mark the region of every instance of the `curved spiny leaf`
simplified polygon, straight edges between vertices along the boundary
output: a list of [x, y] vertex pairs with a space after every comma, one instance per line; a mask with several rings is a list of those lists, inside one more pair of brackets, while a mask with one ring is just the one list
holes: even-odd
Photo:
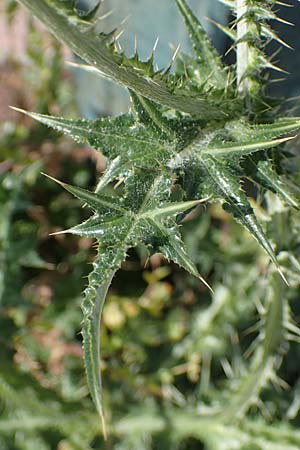
[[238, 141], [244, 141], [248, 140], [251, 141], [254, 139], [262, 141], [272, 140], [286, 134], [296, 131], [300, 129], [300, 117], [290, 117], [286, 118], [277, 118], [273, 123], [255, 124], [249, 124], [242, 120], [236, 121], [231, 121], [227, 123], [225, 128], [228, 130], [230, 136]]
[[[207, 139], [207, 136], [195, 140], [190, 146], [190, 153], [197, 152], [203, 155], [207, 154], [211, 156], [232, 159], [234, 156], [239, 158], [252, 153], [275, 147], [285, 142], [294, 138], [294, 136], [278, 137], [291, 132], [299, 130], [300, 126], [300, 118], [291, 118], [289, 119], [281, 119], [272, 124], [254, 125], [247, 124], [243, 121], [239, 121], [229, 122], [224, 129], [219, 129], [220, 137], [218, 135], [218, 130], [211, 134], [211, 139]], [[184, 153], [189, 153], [189, 146], [183, 152]]]
[[215, 142], [200, 150], [201, 154], [205, 155], [206, 154], [216, 157], [228, 157], [228, 159], [236, 156], [239, 157], [245, 156], [251, 154], [255, 152], [272, 148], [290, 140], [294, 137], [286, 137], [284, 138], [269, 140], [253, 139], [252, 142], [247, 141], [245, 142], [233, 142], [229, 143]]
[[200, 115], [207, 119], [212, 118], [218, 119], [226, 117], [228, 113], [235, 114], [237, 102], [225, 101], [220, 102], [206, 98], [201, 98], [184, 89], [177, 89], [174, 93], [174, 86], [169, 86], [169, 74], [164, 76], [160, 73], [154, 80], [145, 74], [141, 74], [140, 69], [132, 67], [132, 62], [128, 60], [122, 55], [115, 54], [108, 46], [107, 41], [114, 41], [112, 36], [97, 33], [88, 22], [77, 20], [69, 10], [62, 8], [64, 2], [57, 0], [20, 0], [32, 13], [44, 23], [59, 40], [69, 46], [71, 50], [89, 64], [94, 67], [102, 74], [114, 81], [156, 102], [186, 113]]
[[93, 269], [88, 278], [89, 284], [84, 293], [84, 299], [82, 303], [83, 320], [82, 324], [82, 328], [84, 355], [85, 366], [88, 385], [91, 396], [101, 419], [104, 437], [106, 440], [107, 434], [103, 403], [100, 358], [101, 317], [103, 307], [109, 286], [116, 271], [126, 257], [126, 249], [120, 248], [115, 251], [100, 252], [93, 264]]

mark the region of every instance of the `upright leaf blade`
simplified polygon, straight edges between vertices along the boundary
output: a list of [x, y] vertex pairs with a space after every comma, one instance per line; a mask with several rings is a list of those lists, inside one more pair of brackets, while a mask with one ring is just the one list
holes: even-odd
[[206, 73], [208, 80], [213, 80], [214, 87], [225, 88], [227, 81], [227, 76], [225, 68], [217, 51], [212, 44], [207, 34], [204, 30], [200, 22], [192, 12], [185, 0], [176, 0], [177, 5], [185, 21], [195, 53], [201, 64], [201, 70]]
[[173, 129], [170, 124], [170, 121], [165, 117], [164, 117], [157, 104], [154, 103], [154, 102], [131, 91], [130, 93], [131, 97], [131, 100], [140, 123], [142, 123], [146, 126], [155, 130], [161, 138], [165, 135], [167, 139], [176, 139], [176, 135]]

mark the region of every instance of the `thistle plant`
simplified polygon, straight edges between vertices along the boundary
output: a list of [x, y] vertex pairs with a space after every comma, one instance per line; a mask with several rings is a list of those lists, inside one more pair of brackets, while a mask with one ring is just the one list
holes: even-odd
[[[107, 34], [102, 33], [97, 18], [102, 5], [86, 14], [76, 8], [76, 2], [59, 0], [19, 0], [26, 6], [61, 40], [86, 62], [87, 68], [128, 88], [131, 96], [131, 110], [125, 115], [94, 120], [74, 120], [26, 112], [31, 117], [46, 125], [73, 137], [77, 142], [86, 143], [107, 157], [107, 167], [93, 192], [55, 180], [93, 212], [85, 222], [59, 232], [94, 238], [98, 246], [98, 253], [89, 276], [82, 305], [83, 319], [82, 329], [85, 365], [89, 390], [102, 421], [105, 436], [105, 426], [100, 369], [100, 348], [101, 314], [109, 287], [116, 272], [125, 260], [129, 250], [143, 245], [150, 255], [158, 252], [184, 269], [212, 289], [199, 273], [187, 250], [180, 232], [182, 220], [202, 202], [206, 204], [220, 202], [224, 210], [252, 235], [269, 259], [267, 283], [262, 283], [261, 289], [266, 299], [259, 323], [259, 333], [250, 366], [226, 391], [222, 402], [201, 416], [201, 423], [207, 426], [209, 417], [214, 417], [215, 423], [210, 432], [220, 439], [222, 424], [231, 424], [257, 402], [262, 388], [275, 377], [275, 370], [279, 367], [285, 342], [300, 333], [290, 318], [285, 285], [290, 283], [290, 272], [278, 256], [276, 241], [272, 242], [253, 209], [254, 200], [243, 185], [249, 179], [257, 193], [274, 192], [289, 209], [298, 209], [298, 200], [283, 178], [281, 162], [290, 156], [283, 145], [293, 139], [300, 127], [300, 117], [281, 117], [273, 99], [269, 99], [265, 93], [270, 70], [281, 70], [265, 55], [264, 47], [272, 39], [278, 39], [269, 24], [270, 19], [278, 20], [273, 9], [277, 2], [270, 0], [225, 0], [236, 18], [234, 26], [225, 32], [232, 37], [237, 56], [236, 64], [226, 67], [185, 0], [175, 0], [189, 33], [194, 52], [194, 57], [178, 52], [165, 70], [155, 70], [153, 52], [147, 61], [140, 61], [137, 51], [130, 57], [123, 53], [118, 42], [119, 29]], [[114, 193], [107, 194], [107, 186], [115, 185]]]

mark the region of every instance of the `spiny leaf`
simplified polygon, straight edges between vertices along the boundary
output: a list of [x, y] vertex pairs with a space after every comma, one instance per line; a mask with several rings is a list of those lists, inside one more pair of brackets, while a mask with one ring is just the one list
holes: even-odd
[[132, 103], [139, 120], [139, 122], [150, 128], [154, 128], [155, 131], [159, 133], [160, 137], [165, 134], [167, 138], [173, 139], [177, 137], [176, 136], [174, 129], [172, 129], [170, 122], [163, 115], [156, 104], [150, 100], [135, 93], [132, 90], [130, 93]]
[[175, 216], [181, 213], [193, 208], [203, 202], [207, 201], [209, 198], [204, 198], [206, 199], [181, 202], [168, 203], [164, 206], [162, 205], [156, 209], [142, 213], [141, 217], [145, 218], [145, 217], [153, 219], [160, 219]]
[[195, 53], [200, 62], [200, 70], [205, 72], [216, 88], [217, 87], [225, 87], [227, 82], [227, 77], [225, 69], [220, 57], [211, 42], [207, 34], [203, 29], [201, 24], [188, 6], [185, 0], [176, 0], [177, 5], [183, 17], [188, 30]]
[[84, 354], [88, 383], [91, 395], [102, 420], [104, 434], [106, 434], [103, 406], [100, 367], [100, 324], [102, 308], [108, 288], [114, 274], [126, 257], [127, 250], [141, 242], [145, 243], [151, 251], [160, 251], [168, 258], [179, 264], [193, 275], [201, 279], [196, 268], [188, 256], [178, 232], [178, 227], [173, 217], [180, 213], [197, 205], [199, 201], [168, 203], [172, 181], [169, 172], [157, 174], [153, 171], [146, 174], [142, 178], [142, 173], [138, 171], [133, 173], [126, 181], [126, 193], [123, 199], [107, 197], [59, 182], [66, 189], [93, 209], [94, 215], [85, 222], [70, 229], [65, 232], [96, 238], [99, 244], [98, 255], [92, 272], [89, 277], [89, 284], [85, 291], [85, 295], [82, 307], [83, 313], [83, 324]]
[[278, 194], [278, 195], [286, 204], [298, 209], [300, 208], [299, 202], [289, 190], [280, 177], [273, 168], [271, 162], [267, 160], [263, 161], [259, 161], [257, 165], [257, 176], [260, 182], [267, 188]]
[[[172, 143], [169, 144], [146, 129], [136, 124], [131, 116], [125, 115], [110, 119], [84, 120], [71, 120], [24, 111], [17, 108], [12, 108], [26, 114], [44, 124], [73, 137], [78, 142], [87, 142], [93, 147], [101, 151], [106, 156], [112, 158], [120, 154], [126, 159], [123, 148], [130, 148], [130, 154], [126, 157], [130, 157], [131, 163], [135, 161], [142, 165], [149, 165], [157, 160], [157, 155], [165, 160], [172, 155]], [[243, 156], [258, 151], [274, 147], [294, 137], [275, 139], [282, 135], [300, 129], [300, 118], [292, 118], [280, 119], [271, 124], [255, 125], [250, 125], [243, 121], [234, 121], [227, 124], [224, 130], [220, 129], [220, 133], [227, 135], [228, 143], [224, 142], [224, 136], [219, 140], [216, 132], [216, 137], [212, 134], [211, 142], [206, 147], [201, 139], [198, 144], [192, 143], [194, 150], [198, 146], [201, 153], [224, 156], [229, 155]], [[139, 107], [143, 106], [143, 111], [139, 110], [139, 116], [148, 126], [151, 119], [163, 132], [174, 133], [170, 126], [155, 107], [153, 103], [146, 99], [142, 99], [134, 94], [132, 94], [135, 102], [139, 101]], [[147, 155], [140, 150], [142, 145], [147, 145]], [[145, 116], [145, 103], [147, 108], [148, 120]]]
[[102, 74], [114, 81], [129, 88], [143, 96], [174, 109], [191, 114], [202, 115], [206, 118], [213, 117], [218, 119], [222, 116], [226, 116], [228, 112], [236, 110], [236, 103], [222, 101], [222, 105], [216, 105], [217, 101], [213, 101], [208, 98], [200, 98], [183, 88], [179, 89], [169, 83], [170, 76], [159, 73], [155, 80], [141, 73], [140, 69], [132, 67], [132, 62], [127, 61], [125, 57], [114, 52], [106, 43], [115, 41], [113, 36], [97, 33], [89, 23], [75, 18], [69, 8], [62, 8], [64, 2], [57, 0], [20, 0], [20, 2], [30, 9], [47, 27], [58, 39], [69, 46], [71, 50], [96, 69]]
[[266, 140], [264, 141], [258, 138], [255, 142], [255, 138], [249, 144], [249, 141], [234, 143], [223, 143], [219, 141], [218, 143], [213, 143], [206, 147], [200, 150], [203, 155], [208, 154], [215, 157], [228, 157], [228, 158], [236, 156], [241, 157], [255, 152], [272, 148], [281, 144], [289, 140], [293, 139], [293, 137], [287, 137], [278, 139], [270, 140]]
[[279, 138], [278, 137], [296, 130], [300, 128], [300, 118], [291, 118], [289, 119], [280, 119], [273, 124], [251, 125], [242, 120], [229, 122], [222, 128], [216, 129], [212, 132], [200, 133], [200, 136], [194, 140], [191, 144], [182, 150], [177, 159], [183, 158], [189, 155], [209, 155], [222, 159], [227, 157], [231, 160], [236, 157], [239, 158], [246, 155], [263, 150], [275, 147], [285, 142], [294, 138], [294, 136], [290, 136]]
[[[60, 183], [62, 186], [82, 201], [88, 204], [96, 212], [93, 216], [82, 224], [65, 231], [70, 233], [88, 235], [99, 239], [101, 248], [113, 244], [115, 248], [126, 242], [126, 248], [134, 247], [139, 240], [146, 239], [146, 244], [152, 246], [156, 239], [156, 235], [153, 226], [167, 230], [171, 227], [175, 233], [176, 225], [175, 221], [170, 219], [185, 211], [194, 207], [207, 199], [194, 201], [167, 203], [166, 200], [169, 195], [172, 184], [166, 174], [162, 174], [158, 176], [148, 175], [148, 183], [141, 183], [137, 191], [137, 185], [129, 178], [127, 181], [127, 195], [124, 202], [119, 203], [115, 198], [105, 197], [64, 183]], [[173, 233], [167, 233], [164, 237], [168, 239]]]
[[97, 150], [101, 151], [108, 159], [121, 158], [118, 165], [114, 164], [114, 176], [117, 172], [116, 167], [128, 170], [135, 166], [151, 168], [158, 167], [165, 161], [169, 159], [174, 152], [176, 141], [168, 142], [158, 137], [156, 133], [135, 122], [134, 118], [130, 115], [124, 115], [114, 118], [106, 118], [93, 120], [93, 121], [84, 119], [72, 120], [43, 115], [35, 113], [31, 113], [15, 108], [16, 110], [26, 114], [36, 120], [65, 134], [70, 136], [78, 142], [87, 143]]
[[[253, 213], [246, 195], [240, 190], [239, 181], [239, 174], [232, 173], [226, 165], [225, 158], [241, 157], [260, 150], [264, 150], [275, 146], [290, 138], [273, 139], [286, 132], [299, 128], [300, 122], [297, 118], [280, 120], [276, 123], [257, 126], [249, 125], [242, 121], [235, 121], [211, 133], [208, 132], [188, 146], [177, 157], [172, 143], [160, 140], [147, 129], [136, 124], [130, 116], [122, 116], [113, 120], [101, 119], [93, 122], [85, 121], [69, 121], [41, 116], [37, 116], [39, 120], [76, 134], [92, 143], [106, 142], [108, 150], [112, 148], [119, 153], [117, 157], [122, 159], [114, 166], [119, 170], [131, 170], [137, 163], [145, 168], [145, 150], [144, 146], [147, 142], [147, 158], [151, 159], [152, 167], [154, 160], [161, 170], [160, 164], [172, 166], [172, 162], [176, 161], [178, 157], [182, 160], [187, 157], [197, 158], [204, 171], [202, 185], [208, 185], [204, 195], [211, 195], [225, 201], [224, 207], [232, 213], [236, 219], [246, 227], [269, 255], [273, 262], [277, 264], [274, 253]], [[118, 216], [113, 218], [112, 224], [121, 217], [128, 219], [125, 212], [124, 205], [119, 201], [83, 191], [77, 188], [65, 186], [71, 192], [83, 200], [93, 208], [113, 208], [118, 211]], [[81, 231], [86, 235], [98, 237], [103, 235], [104, 230], [100, 225], [100, 219], [96, 217], [73, 230], [77, 234]], [[145, 192], [146, 176], [142, 178], [130, 177], [131, 184], [127, 183], [135, 191], [130, 200], [140, 210], [139, 194]], [[168, 205], [168, 211], [176, 211], [177, 205]], [[115, 145], [121, 140], [124, 150], [120, 153], [120, 146]], [[102, 134], [102, 141], [99, 137], [99, 128]], [[177, 214], [184, 212], [178, 209]], [[160, 211], [156, 204], [155, 210]], [[150, 185], [152, 180], [150, 173]]]
[[213, 157], [207, 155], [199, 158], [201, 165], [204, 169], [207, 175], [208, 180], [204, 184], [204, 189], [215, 192], [213, 193], [225, 202], [223, 206], [225, 210], [232, 214], [237, 221], [244, 226], [259, 243], [269, 256], [272, 261], [279, 267], [273, 250], [254, 214], [246, 195], [241, 189], [237, 176], [229, 170], [224, 161], [219, 161]]
[[97, 194], [86, 190], [79, 187], [73, 186], [62, 182], [48, 175], [43, 174], [54, 181], [59, 184], [73, 195], [88, 205], [92, 209], [97, 212], [105, 210], [106, 211], [113, 211], [119, 214], [126, 214], [127, 212], [122, 206], [122, 201], [114, 197], [109, 197]]
[[128, 216], [122, 216], [118, 218], [113, 218], [110, 220], [103, 221], [103, 217], [97, 214], [84, 222], [69, 229], [54, 233], [55, 234], [69, 233], [85, 237], [94, 238], [100, 240], [102, 245], [114, 245], [117, 235], [126, 231], [132, 223], [132, 219]]
[[233, 121], [226, 124], [226, 129], [230, 132], [230, 136], [238, 140], [251, 140], [255, 139], [263, 141], [273, 139], [283, 135], [300, 129], [300, 117], [289, 117], [287, 118], [279, 118], [273, 123], [256, 125], [258, 124], [249, 124], [242, 120], [238, 121]]
[[89, 390], [97, 411], [101, 419], [104, 438], [107, 439], [107, 434], [103, 403], [100, 358], [101, 317], [103, 307], [109, 286], [116, 271], [120, 266], [126, 255], [126, 249], [119, 248], [112, 252], [107, 251], [100, 254], [95, 261], [93, 265], [93, 269], [88, 278], [89, 284], [84, 293], [84, 299], [82, 305], [83, 319], [82, 328], [84, 355], [86, 373]]

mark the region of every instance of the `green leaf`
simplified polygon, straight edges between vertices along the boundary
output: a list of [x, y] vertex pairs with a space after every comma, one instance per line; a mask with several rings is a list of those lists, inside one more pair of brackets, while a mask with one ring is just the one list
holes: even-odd
[[247, 124], [243, 121], [239, 121], [229, 122], [226, 126], [224, 130], [220, 130], [221, 137], [212, 134], [212, 138], [207, 146], [203, 145], [203, 141], [199, 140], [199, 151], [203, 154], [209, 154], [213, 156], [231, 158], [235, 156], [240, 157], [259, 151], [275, 147], [293, 138], [295, 136], [290, 136], [279, 138], [279, 136], [295, 131], [299, 130], [300, 126], [300, 118], [292, 118], [290, 119], [281, 119], [272, 124], [254, 125]]
[[200, 150], [203, 155], [207, 154], [215, 156], [215, 157], [220, 156], [228, 157], [229, 158], [235, 156], [239, 157], [251, 154], [255, 152], [272, 148], [290, 140], [294, 137], [285, 137], [280, 139], [268, 140], [262, 140], [262, 138], [255, 140], [254, 138], [251, 142], [247, 141], [246, 142], [230, 143], [224, 143], [220, 142], [211, 144], [207, 147]]
[[218, 197], [224, 201], [224, 209], [233, 215], [234, 218], [248, 230], [266, 252], [278, 268], [278, 264], [272, 247], [264, 233], [261, 226], [256, 218], [246, 195], [241, 189], [239, 181], [239, 175], [231, 171], [226, 165], [225, 161], [221, 161], [211, 156], [207, 155], [199, 158], [202, 168], [206, 171], [207, 179], [203, 184], [203, 188], [208, 192], [212, 191]]
[[299, 209], [300, 207], [299, 202], [285, 184], [280, 177], [273, 168], [271, 162], [267, 160], [263, 161], [259, 161], [257, 165], [257, 176], [262, 185], [274, 192], [282, 199], [284, 203], [294, 208]]
[[160, 219], [175, 216], [188, 210], [193, 208], [199, 204], [207, 200], [207, 198], [200, 200], [195, 200], [183, 202], [178, 202], [170, 203], [163, 205], [156, 209], [151, 210], [141, 214], [142, 219], [143, 218]]
[[20, 0], [37, 18], [41, 20], [57, 39], [69, 46], [72, 51], [93, 67], [98, 70], [99, 74], [127, 87], [143, 96], [174, 109], [190, 114], [201, 115], [206, 118], [214, 118], [218, 119], [222, 116], [226, 116], [228, 111], [236, 111], [236, 102], [222, 101], [222, 108], [219, 101], [199, 97], [183, 87], [179, 88], [172, 81], [172, 76], [166, 73], [158, 72], [157, 76], [152, 78], [141, 70], [141, 65], [113, 51], [115, 37], [114, 34], [97, 33], [94, 26], [74, 14], [73, 8], [68, 7], [65, 2], [57, 0]]
[[165, 117], [163, 115], [159, 108], [159, 106], [152, 101], [135, 93], [132, 90], [130, 93], [133, 106], [136, 113], [138, 117], [138, 121], [146, 126], [151, 129], [151, 128], [158, 133], [159, 137], [161, 138], [165, 135], [166, 138], [172, 139], [176, 138], [175, 132], [171, 125], [169, 120]]
[[171, 157], [174, 153], [176, 142], [173, 134], [173, 142], [164, 141], [162, 137], [159, 138], [156, 133], [135, 122], [134, 118], [129, 115], [124, 115], [114, 118], [104, 118], [91, 121], [82, 119], [76, 120], [72, 120], [28, 112], [15, 108], [18, 111], [23, 113], [44, 124], [68, 135], [78, 142], [83, 143], [87, 143], [92, 147], [102, 152], [102, 154], [110, 159], [120, 158], [118, 164], [114, 164], [114, 170], [109, 179], [110, 180], [121, 172], [131, 169], [135, 166], [148, 168], [159, 167]]
[[[151, 186], [153, 180], [151, 171], [142, 177], [129, 175], [135, 166], [158, 168], [163, 171], [163, 166], [175, 167], [186, 159], [196, 158], [203, 172], [202, 183], [206, 188], [202, 194], [223, 200], [226, 209], [254, 236], [273, 261], [277, 264], [274, 252], [254, 214], [246, 195], [241, 191], [239, 181], [240, 173], [230, 170], [230, 163], [226, 163], [226, 157], [231, 161], [246, 155], [273, 147], [291, 138], [290, 137], [278, 138], [282, 134], [299, 129], [300, 123], [299, 118], [282, 119], [272, 124], [251, 125], [242, 120], [230, 122], [223, 128], [219, 128], [212, 132], [204, 130], [198, 138], [176, 155], [176, 148], [172, 142], [168, 142], [168, 138], [158, 138], [157, 133], [136, 123], [131, 116], [121, 116], [115, 119], [101, 119], [94, 121], [70, 121], [29, 113], [48, 125], [53, 126], [97, 146], [106, 148], [106, 154], [110, 153], [115, 158], [104, 178], [102, 185], [98, 185], [98, 190], [122, 172], [126, 173], [125, 178], [129, 176], [130, 182], [126, 182], [127, 187], [131, 186], [130, 202], [131, 212], [140, 211], [140, 219], [177, 215], [193, 207], [194, 203], [170, 204], [159, 203], [162, 192], [157, 192], [158, 198], [155, 205], [142, 214], [140, 194], [144, 195], [148, 177]], [[68, 190], [95, 209], [102, 208], [115, 209], [117, 216], [109, 217], [110, 223], [109, 228], [113, 230], [123, 222], [130, 223], [129, 211], [126, 212], [126, 199], [125, 204], [117, 200], [110, 199], [75, 188], [65, 186]], [[68, 231], [96, 238], [105, 235], [105, 225], [99, 215]], [[162, 117], [155, 106], [133, 94], [140, 107], [139, 115], [144, 121], [147, 114], [147, 121], [162, 122]], [[154, 108], [149, 112], [144, 105]], [[108, 240], [113, 239], [107, 231]], [[155, 180], [160, 180], [159, 175]], [[170, 184], [166, 189], [170, 189]]]
[[85, 364], [89, 388], [94, 402], [102, 420], [104, 433], [106, 435], [103, 407], [100, 367], [100, 328], [101, 314], [108, 288], [114, 274], [124, 260], [129, 249], [143, 242], [152, 252], [160, 251], [169, 259], [180, 265], [193, 275], [201, 279], [195, 266], [189, 258], [179, 234], [178, 227], [174, 219], [178, 214], [198, 205], [200, 201], [193, 201], [172, 203], [169, 198], [172, 186], [172, 179], [168, 172], [163, 172], [158, 175], [154, 170], [144, 174], [140, 170], [136, 170], [126, 181], [126, 190], [124, 198], [114, 197], [108, 197], [60, 182], [59, 184], [90, 207], [94, 211], [94, 215], [86, 221], [65, 231], [73, 234], [96, 238], [99, 246], [98, 253], [93, 270], [89, 277], [89, 284], [85, 291], [85, 295], [82, 307], [83, 313], [83, 331]]
[[129, 216], [122, 216], [118, 218], [113, 218], [110, 220], [103, 221], [103, 217], [97, 214], [86, 221], [67, 230], [60, 232], [55, 234], [69, 233], [85, 237], [94, 238], [101, 240], [101, 244], [108, 245], [114, 245], [116, 239], [116, 235], [128, 229], [132, 221]]
[[85, 366], [88, 385], [91, 396], [101, 419], [104, 438], [107, 438], [106, 424], [103, 405], [101, 373], [100, 358], [101, 317], [103, 307], [107, 293], [113, 277], [116, 271], [120, 266], [126, 255], [126, 250], [122, 248], [118, 248], [115, 252], [100, 252], [93, 265], [93, 269], [88, 278], [89, 284], [84, 293], [84, 299], [82, 305], [83, 319], [82, 328], [84, 355]]
[[255, 139], [267, 140], [274, 139], [285, 134], [296, 131], [300, 129], [300, 117], [290, 117], [288, 118], [278, 118], [275, 122], [271, 123], [259, 124], [249, 124], [243, 120], [235, 121], [230, 121], [226, 124], [226, 128], [230, 134], [231, 137], [237, 140], [250, 140]]
[[280, 119], [272, 124], [257, 125], [247, 124], [244, 120], [236, 121], [229, 121], [224, 127], [220, 128], [201, 130], [197, 137], [180, 151], [170, 164], [172, 167], [180, 166], [185, 159], [208, 155], [215, 157], [222, 160], [235, 161], [244, 156], [257, 152], [275, 147], [285, 142], [294, 138], [294, 136], [281, 137], [279, 136], [299, 130], [300, 126], [300, 118], [292, 118], [290, 119]]
[[[193, 207], [193, 203], [155, 205], [142, 214], [140, 194], [144, 195], [147, 179], [152, 183], [152, 171], [142, 177], [130, 175], [133, 167], [159, 168], [180, 166], [185, 160], [197, 158], [197, 163], [203, 172], [201, 184], [206, 187], [201, 195], [222, 199], [224, 206], [257, 240], [273, 261], [277, 264], [274, 252], [254, 214], [246, 195], [241, 191], [239, 181], [240, 173], [231, 170], [229, 166], [243, 156], [279, 145], [292, 137], [277, 138], [283, 134], [299, 129], [300, 123], [299, 118], [282, 119], [272, 124], [252, 125], [242, 120], [227, 123], [225, 127], [218, 128], [213, 131], [201, 131], [201, 135], [176, 155], [176, 143], [169, 142], [167, 137], [158, 138], [157, 133], [138, 124], [132, 117], [127, 115], [112, 119], [101, 119], [94, 121], [71, 121], [29, 113], [47, 124], [63, 130], [75, 137], [106, 148], [106, 154], [111, 153], [115, 160], [106, 175], [102, 187], [112, 180], [110, 176], [117, 177], [123, 172], [131, 181], [125, 185], [131, 186], [130, 202], [131, 212], [140, 211], [140, 219], [175, 215], [182, 213]], [[118, 200], [109, 199], [72, 187], [65, 186], [68, 190], [95, 209], [104, 208], [115, 209], [117, 217], [110, 218], [112, 231], [123, 221], [130, 223], [130, 216], [125, 204]], [[158, 109], [146, 99], [133, 95], [139, 106], [139, 117], [147, 122], [152, 121], [158, 126], [165, 121]], [[99, 215], [71, 230], [78, 235], [81, 231], [84, 235], [98, 238], [106, 233]], [[162, 193], [157, 191], [158, 199]], [[101, 189], [101, 181], [97, 189]], [[159, 175], [155, 180], [160, 180]]]
[[117, 198], [113, 197], [109, 197], [88, 191], [79, 187], [73, 186], [62, 182], [48, 175], [44, 174], [46, 176], [62, 186], [62, 187], [68, 191], [76, 197], [87, 204], [90, 208], [97, 212], [101, 211], [101, 213], [108, 211], [113, 211], [116, 213], [123, 214], [123, 215], [127, 213], [125, 209], [122, 206], [122, 201]]
[[[118, 156], [122, 159], [118, 163], [118, 170], [130, 168], [134, 166], [151, 168], [160, 166], [167, 163], [172, 157], [176, 157], [176, 141], [168, 143], [162, 136], [160, 138], [148, 128], [137, 124], [131, 116], [125, 115], [116, 118], [100, 119], [94, 121], [84, 120], [70, 120], [28, 112], [15, 108], [18, 111], [26, 114], [42, 123], [65, 133], [80, 142], [87, 142], [97, 150], [101, 150], [103, 154], [111, 159]], [[225, 128], [220, 128], [213, 132], [202, 135], [183, 150], [181, 155], [198, 153], [221, 157], [240, 157], [277, 146], [293, 138], [292, 136], [277, 138], [290, 132], [300, 130], [300, 118], [279, 119], [274, 124], [253, 125], [247, 124], [243, 121], [237, 121], [229, 122]], [[147, 104], [151, 110], [151, 117], [145, 118], [145, 114], [149, 114], [149, 109], [138, 114], [147, 125], [154, 119], [157, 126], [158, 122], [164, 134], [166, 132], [167, 120], [163, 118], [153, 104], [145, 98], [138, 106]], [[140, 98], [133, 94], [136, 103]], [[114, 175], [118, 174], [115, 170]]]
[[200, 63], [200, 71], [204, 72], [205, 76], [210, 80], [215, 87], [220, 88], [224, 88], [227, 83], [227, 76], [225, 68], [218, 53], [212, 44], [207, 34], [199, 21], [188, 6], [185, 0], [176, 0], [177, 5], [184, 19], [196, 55]]

